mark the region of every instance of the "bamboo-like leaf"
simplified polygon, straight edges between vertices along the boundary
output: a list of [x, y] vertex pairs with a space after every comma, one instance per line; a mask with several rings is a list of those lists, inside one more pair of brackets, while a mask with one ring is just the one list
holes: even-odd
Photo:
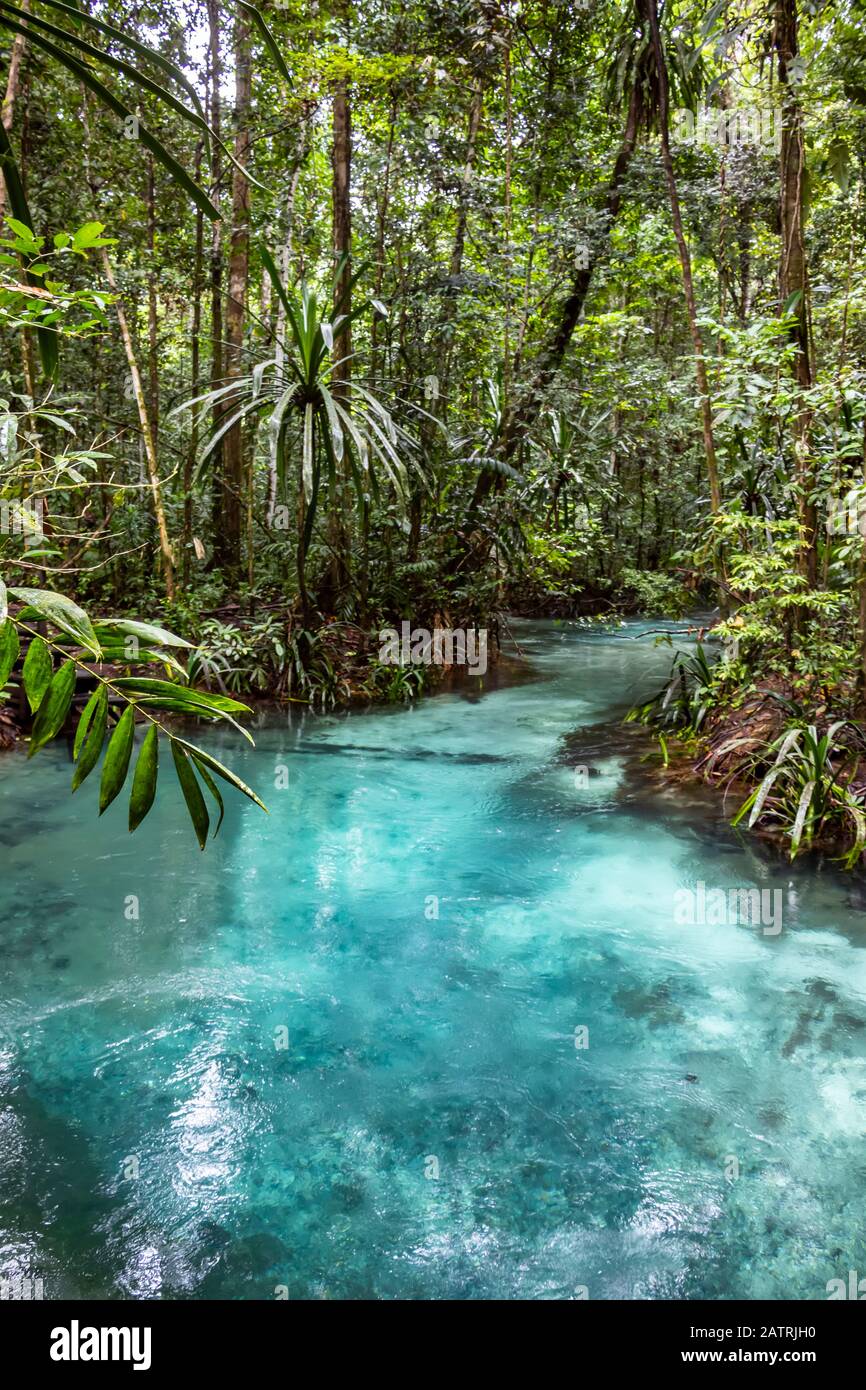
[[[5, 26], [25, 34], [33, 46], [39, 48], [64, 67], [97, 96], [101, 103], [110, 109], [124, 121], [133, 117], [133, 113], [93, 72], [91, 68], [45, 37], [7, 17], [1, 17]], [[219, 211], [181, 165], [136, 117], [137, 138], [169, 172], [175, 182], [181, 186], [206, 216], [212, 220], [219, 220]]]
[[4, 687], [9, 676], [19, 656], [20, 646], [17, 628], [12, 620], [7, 618], [0, 626], [0, 690]]
[[125, 646], [112, 643], [108, 644], [103, 643], [104, 661], [120, 665], [162, 665], [168, 673], [172, 673], [179, 678], [181, 683], [186, 684], [187, 674], [185, 669], [169, 651], [147, 647], [139, 647], [133, 656]]
[[31, 757], [60, 732], [69, 714], [74, 693], [76, 672], [76, 663], [70, 660], [63, 664], [54, 676], [48, 689], [40, 703], [38, 713], [34, 722], [28, 756]]
[[208, 790], [214, 799], [218, 808], [219, 816], [214, 832], [214, 837], [218, 834], [224, 818], [225, 810], [223, 798], [219, 788], [211, 776], [206, 765], [201, 758], [192, 755], [197, 770]]
[[197, 837], [200, 849], [204, 850], [207, 842], [210, 821], [206, 806], [191, 763], [186, 752], [176, 739], [172, 738], [171, 742], [172, 754], [178, 779]]
[[130, 796], [129, 811], [129, 827], [130, 833], [134, 832], [144, 819], [152, 807], [156, 792], [158, 769], [158, 731], [155, 725], [151, 724], [146, 733], [137, 759]]
[[127, 705], [109, 740], [101, 776], [99, 809], [101, 816], [121, 791], [126, 779], [134, 738], [134, 710], [132, 705]]
[[73, 753], [76, 764], [72, 782], [72, 792], [76, 791], [96, 766], [104, 743], [107, 725], [108, 701], [106, 687], [101, 684], [89, 700], [77, 729]]
[[269, 27], [258, 9], [246, 0], [237, 0], [239, 7], [244, 11], [249, 14], [279, 72], [291, 86], [292, 78], [278, 45]]
[[53, 662], [49, 648], [41, 637], [34, 637], [31, 641], [23, 665], [22, 674], [25, 692], [32, 714], [37, 712], [50, 685], [53, 673]]
[[[206, 140], [211, 133], [200, 109], [200, 101], [194, 89], [190, 87], [198, 109], [190, 111], [164, 84], [157, 84], [136, 66], [97, 47], [79, 36], [71, 29], [64, 29], [17, 7], [8, 0], [0, 0], [0, 23], [19, 32], [28, 33], [35, 27], [55, 39], [73, 46], [88, 57], [118, 71], [154, 95], [203, 132]], [[11, 16], [19, 19], [16, 26], [6, 17]], [[153, 57], [152, 51], [144, 50], [149, 58]]]
[[187, 92], [202, 118], [204, 114], [199, 96], [194, 85], [180, 68], [158, 51], [149, 47], [133, 37], [128, 30], [121, 29], [84, 11], [75, 4], [69, 4], [62, 0], [42, 0], [46, 6], [72, 19], [78, 24], [83, 24], [104, 34], [115, 41], [137, 53], [141, 57], [160, 69]]
[[116, 633], [129, 635], [139, 638], [150, 645], [176, 647], [192, 649], [193, 644], [162, 627], [153, 624], [127, 619], [112, 618], [99, 620], [95, 625], [97, 636], [101, 637], [103, 633], [110, 635]]
[[251, 788], [240, 779], [236, 774], [221, 763], [209, 753], [183, 739], [179, 738], [174, 741], [199, 761], [204, 762], [210, 770], [241, 792], [269, 815], [268, 809]]
[[102, 653], [98, 640], [88, 615], [70, 599], [52, 591], [18, 587], [10, 589], [10, 593], [35, 611], [40, 618], [47, 620], [71, 636], [93, 656], [99, 659]]
[[113, 685], [129, 694], [131, 698], [140, 698], [144, 700], [150, 695], [159, 696], [170, 696], [180, 699], [189, 705], [190, 712], [194, 712], [193, 705], [203, 706], [217, 713], [236, 714], [251, 714], [250, 707], [230, 697], [183, 687], [171, 682], [143, 677], [134, 676], [118, 678], [112, 681]]

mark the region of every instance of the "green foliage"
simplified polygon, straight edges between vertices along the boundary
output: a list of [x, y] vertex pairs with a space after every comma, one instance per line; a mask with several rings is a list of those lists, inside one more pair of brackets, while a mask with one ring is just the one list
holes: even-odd
[[663, 736], [665, 732], [674, 733], [683, 738], [693, 738], [699, 734], [713, 699], [718, 663], [711, 664], [702, 645], [698, 644], [694, 653], [676, 653], [668, 679], [662, 689], [645, 702], [629, 711], [625, 722], [638, 722], [653, 728], [662, 740], [662, 746], [667, 762], [667, 746]]
[[[170, 743], [178, 778], [202, 850], [210, 828], [196, 774], [218, 802], [222, 820], [222, 800], [210, 773], [214, 773], [266, 810], [254, 792], [212, 756], [170, 731], [153, 712], [157, 710], [210, 722], [228, 722], [241, 730], [236, 718], [250, 712], [241, 702], [193, 689], [164, 648], [188, 649], [188, 642], [160, 626], [128, 619], [92, 621], [86, 612], [65, 596], [51, 591], [8, 587], [0, 580], [0, 686], [10, 677], [19, 653], [21, 635], [30, 640], [20, 676], [34, 717], [29, 749], [31, 757], [60, 733], [71, 716], [78, 670], [86, 671], [97, 684], [79, 719], [72, 748], [75, 765], [71, 790], [76, 791], [94, 770], [104, 749], [99, 796], [100, 816], [117, 799], [126, 784], [135, 741], [136, 716], [140, 716], [148, 726], [136, 762], [129, 802], [129, 829], [134, 832], [150, 811], [156, 795], [159, 735]], [[172, 664], [182, 679], [165, 681], [139, 676], [104, 675], [93, 663], [124, 654], [114, 645], [120, 636], [133, 644], [126, 665], [136, 666], [148, 655]], [[23, 605], [16, 613], [9, 611], [9, 595]], [[37, 623], [54, 630], [44, 636], [33, 626]], [[161, 644], [160, 648], [140, 646], [141, 641]]]
[[[816, 725], [792, 727], [750, 760], [752, 770], [764, 767], [772, 758], [772, 765], [740, 807], [732, 823], [736, 825], [749, 813], [748, 825], [770, 823], [780, 825], [790, 840], [790, 859], [823, 835], [829, 834], [835, 839], [847, 835], [849, 846], [842, 857], [845, 867], [850, 868], [857, 863], [866, 844], [866, 816], [863, 809], [863, 794], [852, 792], [849, 786], [866, 747], [861, 730], [847, 720], [833, 722], [822, 735]], [[841, 743], [838, 736], [843, 729], [848, 733], [849, 743]]]
[[617, 579], [618, 590], [645, 617], [677, 619], [682, 618], [694, 604], [693, 598], [675, 577], [658, 572], [640, 571], [630, 567], [624, 567]]

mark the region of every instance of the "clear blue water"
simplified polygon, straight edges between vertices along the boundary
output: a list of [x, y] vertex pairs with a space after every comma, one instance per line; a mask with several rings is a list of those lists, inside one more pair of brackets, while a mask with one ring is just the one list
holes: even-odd
[[[616, 634], [587, 636], [566, 625], [516, 624], [534, 678], [486, 692], [444, 693], [413, 708], [263, 722], [254, 752], [233, 738], [210, 738], [269, 801], [270, 817], [235, 799], [219, 839], [200, 855], [166, 765], [158, 807], [134, 838], [127, 835], [120, 803], [97, 823], [92, 786], [70, 799], [65, 748], [58, 744], [28, 765], [20, 753], [0, 761], [0, 1275], [40, 1275], [48, 1297], [323, 1298], [628, 1298], [825, 1298], [827, 1279], [866, 1272], [866, 961], [862, 887], [832, 870], [786, 863], [727, 829], [713, 794], [658, 790], [633, 774], [633, 735], [612, 723], [632, 698], [651, 690], [670, 659], [631, 624]], [[772, 939], [746, 925], [677, 926], [672, 895], [697, 883], [782, 888], [785, 928]]]

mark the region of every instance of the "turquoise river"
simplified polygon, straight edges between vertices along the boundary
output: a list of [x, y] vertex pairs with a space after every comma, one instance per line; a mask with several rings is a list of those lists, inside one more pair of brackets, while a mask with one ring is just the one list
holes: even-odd
[[[199, 854], [165, 756], [157, 808], [132, 838], [121, 801], [99, 822], [93, 785], [70, 798], [68, 751], [61, 741], [29, 764], [22, 750], [0, 760], [0, 1277], [42, 1278], [46, 1297], [207, 1298], [826, 1299], [828, 1280], [866, 1272], [866, 898], [862, 882], [828, 865], [796, 864], [730, 829], [716, 792], [664, 787], [637, 759], [648, 743], [620, 720], [631, 701], [657, 687], [671, 657], [638, 622], [593, 635], [565, 623], [514, 623], [526, 664], [479, 690], [470, 683], [407, 708], [259, 718], [254, 751], [234, 735], [199, 735], [263, 795], [271, 815], [233, 796], [219, 837]], [[782, 928], [681, 922], [676, 895], [700, 886], [778, 891]]]

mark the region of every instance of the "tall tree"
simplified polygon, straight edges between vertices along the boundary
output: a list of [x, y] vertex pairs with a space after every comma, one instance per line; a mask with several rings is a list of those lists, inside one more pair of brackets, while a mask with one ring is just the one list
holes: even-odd
[[[246, 171], [250, 145], [251, 71], [251, 24], [243, 10], [235, 20], [234, 41], [235, 78], [234, 145], [235, 160], [232, 176], [232, 218], [229, 261], [229, 277], [225, 313], [226, 336], [225, 351], [225, 376], [227, 385], [242, 375], [242, 356], [246, 316], [249, 269], [250, 215], [250, 186]], [[240, 572], [244, 507], [251, 507], [244, 458], [243, 420], [235, 420], [223, 438], [222, 497], [223, 542], [221, 548], [221, 561], [229, 574], [237, 576]], [[230, 394], [227, 409], [233, 408]]]
[[[797, 0], [777, 0], [775, 10], [775, 43], [778, 77], [782, 92], [782, 120], [780, 166], [780, 216], [781, 246], [779, 268], [780, 304], [792, 314], [791, 336], [797, 350], [794, 361], [795, 379], [801, 392], [808, 392], [813, 380], [810, 341], [807, 259], [804, 238], [804, 194], [806, 171], [803, 114], [798, 92], [800, 70]], [[795, 474], [801, 535], [801, 572], [811, 588], [816, 585], [818, 534], [816, 480], [810, 449], [811, 411], [802, 399], [796, 416], [795, 439]]]

